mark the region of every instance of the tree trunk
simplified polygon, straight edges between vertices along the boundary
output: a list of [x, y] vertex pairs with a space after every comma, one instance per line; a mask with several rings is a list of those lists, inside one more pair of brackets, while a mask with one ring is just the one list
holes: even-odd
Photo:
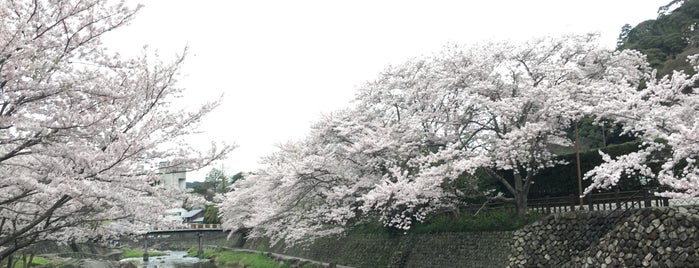
[[528, 215], [527, 210], [527, 194], [523, 191], [517, 191], [517, 192], [514, 198], [515, 198], [515, 208], [516, 216], [520, 219], [526, 219], [527, 215]]
[[[17, 244], [16, 240], [29, 232], [46, 219], [52, 217], [54, 212], [72, 199], [70, 196], [65, 195], [55, 202], [53, 206], [49, 208], [39, 216], [34, 219], [21, 229], [17, 230], [10, 234], [0, 240], [0, 245], [9, 245], [10, 241], [15, 241], [15, 244]], [[7, 248], [0, 251], [0, 258], [4, 258], [12, 253], [6, 254], [1, 253], [3, 252], [8, 252]], [[16, 250], [21, 248], [15, 245]], [[30, 244], [23, 245], [22, 247], [30, 245]], [[45, 228], [49, 226], [44, 226]]]
[[527, 181], [523, 182], [521, 174], [516, 170], [514, 170], [514, 180], [512, 184], [507, 181], [504, 177], [498, 174], [495, 170], [489, 169], [484, 169], [488, 174], [498, 179], [506, 188], [513, 196], [515, 207], [516, 216], [521, 219], [526, 218], [527, 214], [527, 200], [529, 188], [531, 177], [527, 177]]
[[514, 193], [513, 193], [515, 201], [515, 210], [516, 214], [519, 219], [525, 219], [527, 215], [527, 201], [528, 189], [523, 181], [521, 174], [516, 170], [514, 172]]
[[27, 267], [31, 267], [31, 265], [33, 261], [34, 255], [35, 257], [34, 252], [30, 252], [29, 255], [30, 253], [29, 259], [27, 265]]

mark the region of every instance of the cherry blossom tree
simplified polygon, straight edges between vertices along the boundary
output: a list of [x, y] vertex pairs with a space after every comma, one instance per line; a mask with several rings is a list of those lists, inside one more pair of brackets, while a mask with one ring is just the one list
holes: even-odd
[[[589, 192], [597, 188], [606, 188], [616, 184], [623, 176], [640, 176], [658, 180], [661, 184], [669, 186], [669, 191], [660, 194], [674, 198], [686, 198], [699, 196], [699, 167], [695, 161], [699, 156], [699, 91], [697, 87], [698, 75], [688, 75], [682, 72], [675, 72], [670, 76], [654, 79], [655, 75], [650, 76], [642, 89], [622, 88], [607, 96], [596, 111], [602, 116], [613, 119], [623, 125], [626, 132], [633, 133], [644, 141], [637, 151], [613, 159], [600, 151], [605, 163], [586, 173], [585, 178], [594, 180], [592, 184], [585, 192]], [[698, 56], [694, 56], [689, 59], [695, 70], [699, 68]], [[652, 165], [658, 166], [655, 170]]]
[[13, 0], [0, 2], [0, 171], [0, 259], [41, 240], [78, 241], [143, 230], [147, 224], [157, 222], [174, 193], [151, 187], [147, 182], [157, 173], [148, 167], [159, 161], [170, 161], [173, 166], [187, 169], [198, 168], [224, 156], [232, 147], [225, 145], [200, 153], [183, 143], [181, 138], [192, 133], [203, 116], [217, 106], [217, 102], [208, 103], [193, 111], [177, 111], [169, 103], [182, 92], [176, 85], [176, 78], [185, 54], [170, 62], [163, 62], [144, 53], [140, 58], [128, 59], [107, 53], [100, 41], [102, 35], [129, 22], [138, 10], [117, 1], [88, 0], [44, 1]]
[[[386, 206], [386, 202], [399, 202], [404, 192], [414, 191], [420, 194], [430, 193], [426, 189], [438, 188], [466, 174], [473, 176], [476, 170], [482, 170], [502, 183], [512, 197], [496, 196], [515, 203], [517, 214], [522, 218], [527, 212], [527, 196], [535, 174], [543, 169], [558, 164], [551, 149], [553, 145], [570, 146], [570, 142], [563, 132], [570, 124], [594, 110], [599, 100], [590, 97], [592, 92], [603, 92], [618, 88], [635, 88], [647, 69], [641, 54], [629, 51], [615, 52], [599, 48], [594, 35], [536, 39], [524, 44], [494, 43], [467, 48], [449, 49], [431, 59], [414, 61], [388, 71], [360, 94], [361, 110], [381, 110], [384, 120], [409, 128], [424, 131], [422, 142], [430, 148], [418, 157], [410, 158], [416, 168], [408, 172], [402, 171], [394, 178], [390, 178], [369, 193], [365, 205], [374, 209]], [[421, 199], [409, 194], [406, 199], [429, 205], [438, 197]], [[402, 215], [395, 220], [407, 224], [406, 215]]]
[[527, 196], [535, 175], [543, 169], [559, 164], [567, 164], [555, 161], [552, 145], [570, 146], [571, 142], [565, 136], [563, 131], [572, 124], [596, 109], [598, 99], [590, 97], [588, 91], [603, 92], [618, 88], [636, 88], [647, 69], [641, 54], [629, 51], [615, 52], [599, 48], [594, 35], [535, 40], [522, 46], [507, 47], [503, 49], [505, 57], [499, 77], [490, 90], [480, 93], [488, 97], [485, 105], [489, 115], [488, 126], [493, 138], [486, 148], [486, 155], [490, 160], [490, 165], [486, 165], [486, 171], [501, 182], [513, 197], [518, 216], [523, 216], [527, 210]]
[[476, 161], [466, 163], [461, 160], [478, 156], [471, 154], [478, 150], [483, 133], [482, 126], [475, 124], [482, 116], [481, 105], [471, 96], [464, 94], [463, 88], [472, 82], [468, 79], [479, 77], [485, 78], [494, 67], [491, 60], [484, 57], [475, 57], [476, 51], [464, 51], [458, 48], [449, 48], [434, 57], [411, 60], [399, 66], [389, 68], [376, 79], [361, 88], [357, 98], [357, 110], [366, 115], [365, 120], [386, 129], [386, 140], [392, 141], [392, 146], [384, 148], [387, 158], [379, 175], [382, 179], [368, 192], [360, 198], [364, 213], [378, 212], [383, 223], [396, 228], [407, 229], [416, 221], [421, 221], [436, 211], [455, 210], [461, 197], [478, 191], [472, 186], [463, 190], [453, 187], [455, 180], [467, 171], [474, 171]]
[[[642, 55], [631, 51], [616, 52], [598, 48], [595, 35], [574, 35], [557, 38], [541, 38], [522, 44], [496, 42], [469, 47], [451, 46], [432, 56], [417, 58], [387, 69], [374, 80], [360, 88], [353, 108], [321, 121], [303, 141], [282, 146], [280, 151], [265, 161], [269, 165], [245, 180], [234, 184], [221, 209], [225, 227], [231, 229], [252, 228], [252, 235], [262, 235], [289, 242], [342, 231], [345, 227], [368, 218], [381, 221], [384, 225], [405, 230], [436, 213], [462, 206], [464, 197], [479, 195], [513, 202], [520, 217], [526, 216], [528, 192], [535, 174], [545, 168], [560, 164], [551, 150], [553, 145], [570, 146], [571, 142], [564, 133], [572, 122], [592, 113], [600, 105], [599, 94], [634, 89], [647, 74], [647, 66]], [[494, 194], [491, 190], [477, 187], [480, 173], [486, 173], [504, 185], [508, 194]]]
[[225, 226], [231, 230], [252, 229], [248, 235], [270, 237], [274, 242], [283, 240], [289, 244], [341, 232], [344, 226], [357, 219], [359, 208], [357, 197], [375, 184], [381, 178], [375, 175], [382, 165], [380, 157], [366, 157], [380, 154], [381, 147], [393, 141], [384, 140], [382, 135], [376, 135], [381, 131], [358, 123], [354, 115], [348, 111], [341, 111], [328, 116], [315, 125], [309, 135], [302, 140], [287, 143], [279, 146], [279, 151], [263, 159], [265, 167], [235, 182], [220, 208]]

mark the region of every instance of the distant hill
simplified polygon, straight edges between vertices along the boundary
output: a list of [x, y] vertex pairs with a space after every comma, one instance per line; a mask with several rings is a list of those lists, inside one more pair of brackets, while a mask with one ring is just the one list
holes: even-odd
[[186, 182], [186, 188], [193, 188], [199, 186], [203, 184], [203, 182], [195, 181], [193, 182]]
[[619, 49], [635, 49], [645, 54], [652, 67], [657, 69], [659, 76], [670, 74], [676, 70], [682, 70], [690, 74], [694, 74], [693, 66], [686, 61], [688, 55], [699, 53], [699, 6], [699, 0], [673, 0], [666, 5], [659, 8], [657, 19], [646, 20], [633, 27], [627, 24], [623, 27], [617, 44]]

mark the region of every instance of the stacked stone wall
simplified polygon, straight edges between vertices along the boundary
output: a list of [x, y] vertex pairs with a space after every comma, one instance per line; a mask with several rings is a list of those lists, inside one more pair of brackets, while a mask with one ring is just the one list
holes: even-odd
[[510, 252], [509, 247], [513, 232], [470, 232], [468, 233], [411, 234], [352, 234], [341, 237], [332, 237], [319, 239], [311, 244], [287, 247], [280, 243], [269, 248], [267, 239], [250, 239], [245, 244], [246, 248], [258, 250], [262, 249], [283, 254], [356, 267], [418, 267], [422, 268], [439, 267], [504, 267]]
[[695, 206], [689, 207], [659, 207], [610, 212], [600, 211], [579, 211], [558, 215], [552, 215], [515, 232], [508, 267], [699, 267], [699, 209]]
[[[345, 236], [321, 238], [310, 244], [287, 246], [282, 243], [270, 245], [269, 240], [264, 238], [244, 239], [241, 234], [234, 234], [229, 237], [224, 233], [206, 233], [202, 244], [267, 251], [325, 262], [358, 267], [664, 267], [699, 267], [699, 206], [694, 206], [680, 207], [660, 207], [614, 211], [577, 211], [547, 216], [541, 220], [515, 232], [482, 232], [460, 233], [418, 234], [350, 234]], [[156, 246], [190, 248], [196, 245], [196, 234], [183, 234], [166, 238], [154, 238], [151, 243]]]

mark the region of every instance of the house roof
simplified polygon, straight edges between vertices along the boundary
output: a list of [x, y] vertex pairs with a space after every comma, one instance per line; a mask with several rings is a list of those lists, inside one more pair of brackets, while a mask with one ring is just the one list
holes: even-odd
[[202, 222], [203, 224], [204, 220], [204, 217], [199, 217], [194, 219], [190, 222], [198, 223]]
[[203, 209], [195, 209], [188, 211], [182, 214], [182, 217], [185, 218], [190, 218], [195, 216], [199, 213], [203, 211]]

